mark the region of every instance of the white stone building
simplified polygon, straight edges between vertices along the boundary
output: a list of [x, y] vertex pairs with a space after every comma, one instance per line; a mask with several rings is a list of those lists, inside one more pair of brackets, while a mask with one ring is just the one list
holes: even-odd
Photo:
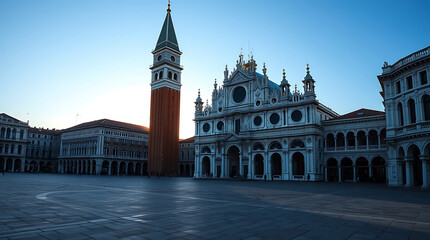
[[179, 141], [179, 163], [178, 176], [192, 177], [194, 173], [194, 160], [195, 156], [194, 143], [194, 137], [189, 137], [191, 138], [184, 139]]
[[107, 119], [103, 119], [84, 123], [67, 129], [62, 130], [58, 171], [60, 173], [84, 174], [127, 175], [145, 175], [147, 170], [148, 128], [143, 126], [120, 122]]
[[235, 68], [230, 74], [226, 66], [222, 88], [215, 82], [210, 106], [208, 101], [204, 107], [200, 95], [196, 98], [195, 125], [195, 171], [194, 176], [197, 178], [211, 176], [225, 178], [269, 179], [278, 180], [306, 180], [319, 181], [324, 180], [323, 140], [324, 136], [323, 121], [338, 116], [338, 114], [318, 101], [315, 92], [314, 80], [311, 75], [308, 67], [303, 81], [304, 89], [303, 93], [296, 88], [292, 93], [284, 70], [283, 77], [279, 80], [279, 84], [272, 82], [266, 74], [266, 66], [261, 67], [263, 74], [257, 73], [257, 63], [252, 58], [245, 63], [241, 54]]
[[388, 155], [388, 164], [387, 168], [388, 176], [388, 184], [392, 186], [399, 186], [403, 185], [410, 186], [418, 186], [429, 187], [429, 181], [430, 139], [430, 85], [429, 81], [430, 63], [430, 46], [401, 59], [392, 65], [385, 63], [383, 68], [383, 73], [378, 76], [380, 82], [383, 89], [382, 95], [383, 95], [386, 108], [386, 120]]
[[20, 172], [25, 170], [25, 158], [27, 143], [28, 123], [19, 120], [8, 115], [2, 112], [0, 115], [0, 171]]

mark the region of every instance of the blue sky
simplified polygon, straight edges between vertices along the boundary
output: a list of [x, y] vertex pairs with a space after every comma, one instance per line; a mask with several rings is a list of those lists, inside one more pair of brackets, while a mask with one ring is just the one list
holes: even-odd
[[[405, 56], [430, 45], [429, 14], [430, 1], [382, 1], [360, 0], [340, 1], [289, 1], [173, 0], [171, 4], [173, 20], [180, 48], [183, 53], [181, 63], [184, 67], [182, 81], [180, 138], [193, 136], [194, 126], [192, 121], [194, 110], [194, 101], [200, 87], [203, 99], [210, 98], [214, 77], [222, 81], [225, 65], [233, 66], [242, 48], [246, 58], [251, 49], [260, 71], [264, 61], [270, 80], [280, 83], [284, 67], [290, 84], [302, 87], [301, 81], [305, 75], [306, 62], [310, 64], [311, 73], [316, 81], [317, 99], [340, 114], [363, 108], [383, 110], [382, 99], [379, 94], [380, 87], [376, 76], [381, 73], [381, 67], [384, 61], [392, 63]], [[153, 0], [72, 0], [30, 1], [0, 0], [0, 111], [25, 121], [30, 120], [30, 126], [54, 128], [66, 128], [82, 122], [106, 118], [149, 126], [151, 52], [154, 48], [166, 13], [167, 1]]]

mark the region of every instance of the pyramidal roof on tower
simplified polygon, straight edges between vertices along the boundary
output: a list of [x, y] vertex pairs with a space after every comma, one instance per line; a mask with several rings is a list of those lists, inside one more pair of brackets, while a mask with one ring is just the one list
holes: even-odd
[[164, 47], [168, 47], [174, 50], [179, 51], [180, 51], [179, 48], [174, 28], [170, 12], [171, 12], [170, 7], [170, 3], [168, 6], [166, 17], [161, 31], [158, 39], [156, 47], [154, 51], [157, 51]]

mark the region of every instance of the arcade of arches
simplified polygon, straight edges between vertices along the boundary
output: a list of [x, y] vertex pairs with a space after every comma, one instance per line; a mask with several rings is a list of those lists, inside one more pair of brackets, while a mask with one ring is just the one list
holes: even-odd
[[8, 158], [0, 158], [0, 172], [28, 172], [33, 173], [37, 172], [48, 173], [56, 173], [57, 171], [57, 167], [53, 162], [49, 161], [34, 161], [36, 160], [28, 161], [24, 161], [20, 158], [12, 158], [6, 157]]
[[124, 161], [106, 160], [102, 161], [90, 160], [59, 160], [59, 173], [76, 174], [101, 175], [147, 175], [147, 161]]
[[347, 157], [342, 158], [340, 162], [334, 158], [330, 158], [327, 160], [325, 176], [325, 181], [340, 181], [365, 182], [386, 183], [386, 163], [383, 158], [378, 156], [370, 160], [364, 157], [360, 157], [354, 160]]
[[397, 159], [401, 170], [399, 175], [399, 179], [401, 179], [401, 183], [407, 186], [416, 186], [429, 187], [430, 183], [429, 175], [430, 173], [429, 165], [430, 163], [430, 143], [427, 143], [424, 148], [420, 149], [417, 145], [413, 144], [404, 149], [403, 147], [399, 147], [397, 154]]

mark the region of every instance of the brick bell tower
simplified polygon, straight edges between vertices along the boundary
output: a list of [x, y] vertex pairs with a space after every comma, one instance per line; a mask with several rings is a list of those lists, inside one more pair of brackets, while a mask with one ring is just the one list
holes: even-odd
[[170, 4], [169, 2], [166, 16], [154, 51], [152, 52], [153, 56], [153, 65], [150, 67], [152, 76], [151, 83], [151, 98], [150, 121], [149, 139], [148, 160], [148, 174], [166, 176], [176, 176], [178, 171], [179, 149], [179, 127], [180, 105], [181, 72], [183, 68], [180, 64], [180, 57], [182, 53], [179, 49], [175, 33], [171, 16]]

